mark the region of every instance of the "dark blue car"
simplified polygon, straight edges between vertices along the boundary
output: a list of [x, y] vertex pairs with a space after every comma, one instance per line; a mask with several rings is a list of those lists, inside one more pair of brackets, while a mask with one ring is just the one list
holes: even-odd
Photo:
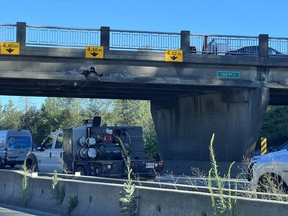
[[[226, 55], [258, 55], [259, 51], [259, 46], [247, 46], [236, 50], [230, 51], [227, 52]], [[268, 54], [271, 55], [283, 55], [282, 53], [270, 47], [268, 49]]]

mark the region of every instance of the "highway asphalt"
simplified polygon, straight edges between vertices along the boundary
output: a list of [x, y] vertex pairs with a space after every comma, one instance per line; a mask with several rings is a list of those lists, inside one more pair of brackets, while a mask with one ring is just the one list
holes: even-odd
[[0, 215], [3, 216], [60, 216], [57, 214], [47, 213], [47, 212], [35, 210], [33, 209], [26, 208], [0, 203]]

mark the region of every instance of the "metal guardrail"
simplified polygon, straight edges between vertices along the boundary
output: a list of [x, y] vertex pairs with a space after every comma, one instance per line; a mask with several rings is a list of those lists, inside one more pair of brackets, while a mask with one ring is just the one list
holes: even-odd
[[26, 33], [26, 46], [35, 46], [58, 47], [78, 47], [82, 48], [86, 46], [100, 46], [100, 29], [90, 29], [74, 28], [52, 27], [47, 26], [45, 27], [27, 26]]
[[136, 31], [110, 30], [110, 49], [121, 49], [134, 50], [151, 51], [155, 51], [176, 50], [180, 50], [180, 40], [181, 36], [180, 33], [172, 33], [156, 32]]
[[[205, 54], [211, 54], [224, 55], [228, 52], [234, 51], [233, 54], [237, 54], [237, 51], [240, 55], [241, 54], [241, 50], [239, 51], [241, 48], [249, 46], [258, 46], [259, 42], [258, 37], [256, 36], [239, 36], [229, 35], [231, 36], [223, 35], [201, 35], [191, 34], [190, 37], [191, 51], [192, 53]], [[248, 53], [246, 52], [245, 54], [249, 54], [249, 52]]]
[[274, 48], [276, 50], [285, 55], [288, 55], [288, 38], [281, 38], [273, 37], [269, 37], [268, 43], [268, 47]]
[[8, 24], [3, 24], [1, 25], [0, 26], [0, 41], [11, 42], [16, 42], [16, 25]]

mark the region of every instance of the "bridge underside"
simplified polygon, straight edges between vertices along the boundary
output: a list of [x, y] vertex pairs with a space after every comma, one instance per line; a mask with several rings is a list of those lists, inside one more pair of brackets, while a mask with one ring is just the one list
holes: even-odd
[[[56, 97], [65, 97], [86, 98], [124, 99], [160, 100], [163, 98], [175, 98], [201, 95], [214, 94], [224, 92], [228, 93], [231, 91], [231, 87], [216, 86], [211, 87], [205, 86], [168, 85], [140, 84], [139, 83], [126, 85], [115, 83], [90, 82], [86, 80], [80, 81], [63, 80], [59, 81], [50, 81], [38, 79], [6, 78], [0, 78], [0, 95], [23, 96]], [[284, 100], [288, 97], [288, 89], [277, 89], [269, 88], [270, 96], [269, 105], [288, 105], [288, 100]], [[243, 88], [235, 88], [239, 90]]]
[[53, 97], [64, 97], [87, 98], [123, 99], [134, 99], [149, 100], [165, 98], [174, 98], [197, 95], [209, 94], [217, 92], [230, 91], [228, 87], [205, 87], [181, 85], [165, 85], [143, 84], [138, 83], [126, 85], [113, 82], [108, 82], [80, 80], [75, 81], [67, 80], [60, 80], [52, 82], [48, 80], [34, 79], [0, 78], [0, 95], [30, 96]]

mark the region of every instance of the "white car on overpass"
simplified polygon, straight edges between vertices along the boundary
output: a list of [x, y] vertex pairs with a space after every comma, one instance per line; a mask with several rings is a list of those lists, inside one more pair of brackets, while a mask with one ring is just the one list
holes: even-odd
[[251, 162], [249, 166], [252, 174], [251, 179], [251, 183], [253, 187], [257, 189], [257, 191], [266, 192], [283, 192], [288, 193], [288, 142], [286, 142], [275, 152], [268, 153], [262, 156], [254, 157]]

